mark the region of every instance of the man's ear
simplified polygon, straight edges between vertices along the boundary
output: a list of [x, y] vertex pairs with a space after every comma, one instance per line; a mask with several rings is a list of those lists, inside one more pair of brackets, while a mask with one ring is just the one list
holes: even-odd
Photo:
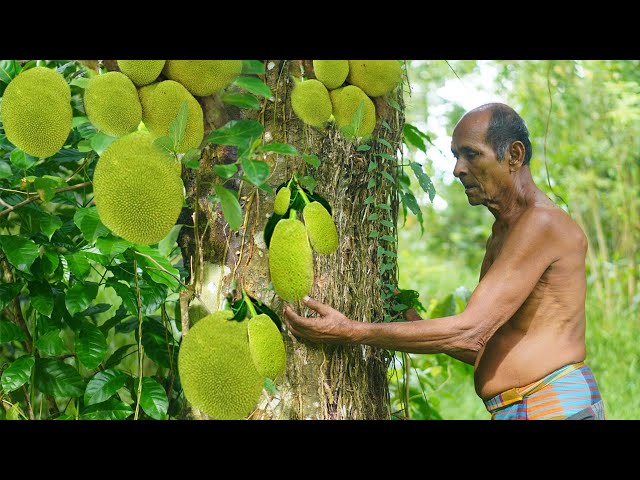
[[509, 162], [509, 167], [511, 172], [516, 171], [521, 167], [524, 161], [525, 155], [525, 147], [521, 141], [514, 141], [510, 146], [507, 153], [508, 158]]

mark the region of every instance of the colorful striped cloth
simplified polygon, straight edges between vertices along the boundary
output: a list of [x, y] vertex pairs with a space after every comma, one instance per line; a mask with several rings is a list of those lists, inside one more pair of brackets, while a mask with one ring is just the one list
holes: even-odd
[[492, 415], [492, 420], [531, 420], [554, 419], [605, 419], [604, 406], [596, 381], [590, 368], [582, 362], [562, 367], [540, 380], [526, 386], [508, 390], [484, 402], [487, 409]]

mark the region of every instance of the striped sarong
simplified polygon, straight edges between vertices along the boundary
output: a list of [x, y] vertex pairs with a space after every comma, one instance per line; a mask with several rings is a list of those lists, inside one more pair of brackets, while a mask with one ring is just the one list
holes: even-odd
[[492, 420], [531, 420], [554, 419], [605, 419], [604, 406], [601, 395], [591, 369], [582, 362], [562, 367], [539, 380], [523, 387], [512, 388], [484, 402]]

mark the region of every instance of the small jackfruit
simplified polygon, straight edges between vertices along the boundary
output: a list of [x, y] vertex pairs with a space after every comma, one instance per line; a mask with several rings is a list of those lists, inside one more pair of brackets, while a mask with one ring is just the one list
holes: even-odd
[[24, 152], [35, 157], [45, 158], [53, 155], [63, 147], [72, 127], [72, 109], [70, 103], [71, 97], [70, 88], [63, 76], [55, 71], [45, 67], [34, 67], [19, 74], [9, 83], [2, 98], [2, 108], [1, 112], [4, 131], [9, 141]]
[[121, 72], [131, 79], [132, 82], [138, 87], [147, 85], [153, 82], [157, 79], [165, 65], [166, 60], [117, 60], [118, 66]]
[[132, 81], [123, 73], [113, 71], [90, 78], [86, 86], [84, 94], [84, 103], [85, 111], [90, 122], [99, 130], [113, 137], [120, 137], [136, 130], [142, 119], [142, 109], [136, 88]]
[[313, 67], [316, 78], [324, 84], [328, 90], [331, 90], [340, 87], [345, 81], [349, 72], [349, 60], [313, 60]]
[[306, 205], [303, 210], [303, 217], [309, 240], [313, 249], [320, 254], [330, 254], [336, 251], [338, 246], [338, 236], [335, 224], [331, 216], [325, 207], [319, 202], [315, 201]]
[[284, 215], [289, 208], [291, 196], [291, 191], [287, 186], [280, 188], [277, 193], [275, 198], [273, 207], [274, 211], [277, 215]]
[[297, 219], [281, 219], [275, 226], [269, 246], [269, 266], [271, 281], [275, 292], [283, 299], [288, 302], [293, 302], [301, 299], [310, 293], [314, 279], [312, 250], [309, 242], [304, 224]]
[[350, 84], [354, 85], [362, 89], [368, 96], [373, 97], [381, 96], [386, 94], [393, 90], [402, 78], [402, 69], [400, 63], [396, 60], [349, 60], [349, 74], [347, 80]]
[[252, 358], [257, 371], [261, 375], [274, 380], [284, 372], [286, 365], [286, 353], [282, 335], [278, 328], [270, 317], [265, 314], [260, 314], [248, 320], [248, 330], [249, 346]]
[[178, 82], [171, 80], [167, 80], [139, 88], [139, 96], [142, 107], [142, 120], [147, 128], [155, 137], [168, 136], [171, 123], [177, 116], [183, 101], [187, 100], [188, 108], [188, 115], [186, 127], [183, 139], [177, 147], [178, 152], [183, 153], [192, 148], [199, 148], [204, 136], [204, 122], [202, 108], [196, 99]]
[[114, 141], [107, 147], [98, 161], [94, 173], [94, 198], [99, 216], [102, 222], [117, 235], [131, 242], [143, 244], [153, 244], [163, 239], [175, 224], [181, 211], [184, 195], [184, 188], [173, 159], [164, 155], [153, 143], [153, 137], [148, 132], [138, 131], [122, 137]]
[[329, 119], [332, 112], [331, 100], [327, 89], [321, 81], [314, 79], [298, 82], [294, 87], [291, 94], [291, 102], [292, 108], [297, 117], [307, 124], [321, 128]]
[[166, 77], [176, 81], [183, 85], [192, 95], [199, 96], [208, 96], [224, 88], [232, 83], [242, 73], [242, 60], [167, 60], [163, 72]]
[[355, 132], [355, 137], [363, 137], [372, 133], [375, 128], [376, 122], [376, 113], [375, 106], [370, 98], [359, 88], [353, 85], [331, 90], [330, 95], [333, 107], [333, 114], [337, 127], [342, 130], [351, 124], [355, 114], [358, 109], [361, 102], [364, 102], [364, 108], [362, 121], [359, 128]]
[[195, 324], [183, 338], [178, 355], [178, 370], [185, 397], [190, 403], [211, 417], [222, 420], [233, 420], [247, 418], [259, 400], [265, 378], [259, 374], [255, 367], [250, 353], [247, 329], [248, 321], [232, 321], [233, 313], [229, 310], [221, 310], [203, 318]]

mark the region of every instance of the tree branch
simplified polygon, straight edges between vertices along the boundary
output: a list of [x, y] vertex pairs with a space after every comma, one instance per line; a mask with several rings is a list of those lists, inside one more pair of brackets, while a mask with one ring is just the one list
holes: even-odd
[[[0, 211], [0, 217], [7, 215], [11, 212], [19, 208], [39, 199], [40, 197], [35, 194], [31, 197], [11, 207], [4, 210]], [[71, 186], [64, 187], [56, 190], [55, 193], [59, 193], [79, 189], [88, 186], [92, 183], [90, 182], [85, 182]]]

